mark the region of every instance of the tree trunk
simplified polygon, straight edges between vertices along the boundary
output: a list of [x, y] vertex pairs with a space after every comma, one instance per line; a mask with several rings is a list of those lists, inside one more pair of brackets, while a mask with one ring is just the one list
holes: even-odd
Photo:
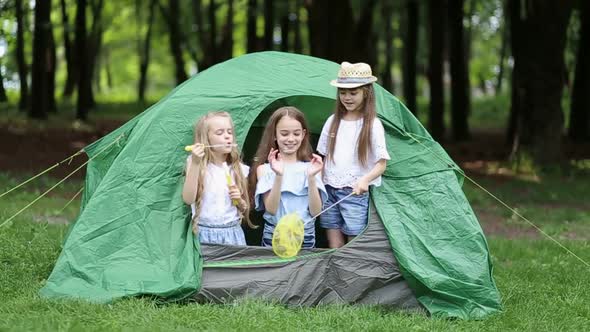
[[0, 102], [7, 102], [8, 100], [6, 93], [6, 91], [4, 85], [3, 76], [1, 70], [0, 71]]
[[295, 14], [295, 19], [293, 23], [294, 37], [294, 44], [293, 51], [300, 54], [303, 53], [303, 46], [301, 34], [300, 13], [302, 5], [300, 0], [295, 0], [297, 1], [293, 2], [295, 7], [293, 11]]
[[233, 46], [234, 42], [233, 37], [234, 23], [233, 19], [234, 13], [234, 4], [233, 0], [228, 0], [228, 11], [226, 17], [226, 22], [224, 26], [222, 35], [222, 39], [218, 48], [222, 51], [221, 56], [216, 63], [232, 58], [233, 54]]
[[247, 52], [250, 53], [258, 51], [257, 25], [257, 0], [248, 0], [247, 9]]
[[16, 63], [17, 61], [19, 79], [20, 89], [19, 110], [23, 111], [26, 110], [29, 104], [29, 96], [28, 79], [26, 59], [24, 53], [24, 33], [25, 29], [24, 24], [24, 13], [22, 0], [15, 0], [16, 12], [17, 28], [16, 35]]
[[208, 49], [210, 47], [210, 43], [208, 39], [207, 31], [205, 28], [206, 24], [205, 22], [205, 18], [203, 14], [203, 9], [201, 0], [193, 0], [194, 18], [194, 22], [196, 26], [196, 32], [199, 46], [202, 56], [197, 62], [198, 70], [199, 72], [204, 70], [210, 66], [213, 62], [211, 55]]
[[274, 23], [274, 5], [273, 0], [264, 0], [264, 50], [273, 50], [273, 45]]
[[149, 64], [150, 59], [151, 37], [153, 27], [153, 23], [155, 14], [155, 8], [157, 0], [151, 0], [149, 5], [149, 9], [148, 24], [146, 35], [144, 40], [142, 52], [140, 58], [140, 78], [138, 88], [138, 97], [139, 101], [144, 102], [145, 100], [145, 92], [147, 84], [147, 75]]
[[88, 112], [91, 107], [91, 102], [89, 94], [91, 90], [91, 77], [89, 71], [89, 60], [86, 23], [86, 14], [87, 0], [77, 0], [75, 39], [76, 56], [78, 67], [78, 82], [77, 86], [78, 90], [77, 107], [77, 111], [76, 118], [83, 121], [87, 120], [87, 116]]
[[467, 65], [464, 40], [463, 13], [464, 0], [449, 0], [450, 53], [451, 88], [451, 111], [452, 135], [454, 140], [461, 141], [468, 139], [470, 137], [468, 125], [469, 105], [469, 87]]
[[[180, 84], [188, 79], [187, 75], [185, 71], [185, 63], [182, 55], [181, 40], [181, 33], [178, 18], [180, 14], [179, 5], [179, 0], [170, 0], [168, 12], [166, 12], [165, 8], [161, 6], [162, 13], [166, 20], [169, 30], [169, 41], [170, 49], [175, 65], [175, 73], [176, 83]], [[211, 0], [211, 6], [214, 6], [214, 2]]]
[[374, 68], [376, 69], [377, 63], [377, 36], [373, 32], [373, 28], [372, 26], [374, 13], [377, 0], [368, 0], [363, 2], [363, 6], [359, 20], [356, 24], [355, 33], [355, 41], [353, 51], [355, 51], [351, 60], [354, 62], [366, 62]]
[[580, 19], [581, 23], [580, 36], [578, 44], [575, 72], [571, 102], [571, 106], [569, 126], [569, 137], [576, 141], [583, 141], [590, 140], [590, 2], [586, 1], [579, 2], [580, 10]]
[[49, 43], [48, 55], [47, 74], [47, 80], [48, 84], [47, 88], [48, 102], [48, 111], [53, 113], [57, 113], [57, 107], [55, 95], [55, 89], [57, 65], [56, 46], [54, 35], [51, 29], [48, 31]]
[[282, 52], [288, 52], [289, 50], [289, 30], [290, 26], [289, 13], [288, 11], [282, 16], [280, 25], [281, 27], [281, 48], [280, 48]]
[[[524, 10], [511, 15], [513, 30], [516, 34], [513, 39], [513, 52], [515, 59], [515, 90], [512, 109], [516, 111], [516, 134], [514, 140], [514, 154], [519, 155], [523, 153], [530, 155], [536, 163], [541, 165], [558, 163], [562, 161], [561, 144], [563, 125], [563, 113], [561, 107], [561, 102], [564, 83], [564, 51], [566, 40], [566, 32], [572, 8], [572, 0], [556, 2], [540, 0], [526, 1], [527, 7], [521, 7], [521, 2], [517, 0], [512, 0], [511, 10], [516, 11]], [[550, 48], [545, 47], [549, 44]]]
[[206, 66], [211, 66], [217, 62], [218, 57], [217, 46], [216, 48], [217, 42], [217, 33], [216, 12], [217, 6], [214, 0], [210, 0], [208, 11], [209, 27], [209, 37], [208, 52], [206, 52], [210, 54], [210, 61]]
[[32, 99], [31, 106], [29, 110], [29, 115], [31, 118], [46, 119], [49, 108], [48, 87], [49, 88], [47, 71], [48, 65], [49, 43], [49, 30], [51, 26], [50, 18], [51, 0], [45, 1], [38, 1], [35, 6], [34, 13], [34, 17], [35, 23], [34, 27], [33, 48], [32, 89]]
[[368, 62], [371, 66], [375, 65], [376, 48], [374, 44], [375, 38], [372, 32], [372, 16], [376, 1], [372, 0], [362, 2], [363, 8], [358, 22], [355, 22], [350, 0], [311, 0], [305, 3], [308, 13], [308, 29], [311, 55], [337, 62], [347, 61], [352, 62]]
[[74, 91], [77, 80], [77, 67], [75, 57], [75, 55], [72, 51], [72, 44], [70, 35], [71, 27], [68, 16], [67, 11], [66, 0], [61, 0], [60, 3], [62, 19], [63, 29], [64, 49], [66, 64], [66, 81], [64, 86], [63, 97], [70, 97]]
[[430, 89], [429, 126], [432, 136], [437, 140], [443, 139], [445, 133], [444, 114], [444, 98], [443, 75], [443, 56], [445, 29], [445, 10], [443, 2], [439, 0], [428, 0], [429, 31], [429, 61], [428, 77]]
[[[91, 3], [91, 12], [93, 16], [93, 20], [90, 31], [88, 43], [89, 54], [88, 72], [91, 83], [94, 79], [94, 74], [99, 72], [95, 69], [101, 51], [102, 43], [102, 37], [104, 30], [102, 19], [102, 13], [104, 2], [104, 0], [96, 0]], [[91, 109], [95, 107], [95, 103], [94, 94], [90, 83], [88, 93]]]
[[403, 88], [405, 103], [409, 110], [415, 114], [417, 114], [416, 101], [416, 74], [417, 76], [416, 68], [417, 64], [416, 64], [418, 40], [419, 17], [417, 0], [408, 0], [407, 5], [407, 22], [406, 37], [404, 51], [404, 55], [403, 84]]
[[512, 145], [512, 154], [514, 154], [518, 145], [520, 140], [517, 134], [517, 120], [522, 108], [520, 101], [522, 100], [521, 93], [518, 82], [520, 76], [518, 72], [521, 68], [517, 62], [521, 61], [521, 56], [516, 56], [521, 52], [520, 41], [522, 38], [522, 29], [520, 19], [521, 11], [520, 4], [520, 0], [507, 0], [507, 11], [505, 16], [508, 17], [510, 40], [510, 45], [513, 61], [513, 69], [511, 75], [511, 103], [506, 135], [506, 141]]
[[505, 59], [507, 55], [509, 39], [509, 28], [507, 23], [508, 19], [507, 11], [506, 6], [503, 6], [504, 10], [504, 14], [501, 19], [503, 22], [501, 39], [502, 37], [500, 52], [499, 69], [495, 89], [495, 95], [498, 96], [501, 92], [503, 83], [504, 75], [504, 67]]
[[385, 63], [382, 78], [383, 87], [388, 91], [393, 92], [393, 85], [391, 72], [393, 63], [393, 31], [392, 27], [393, 13], [392, 5], [389, 1], [385, 1], [382, 6], [382, 11], [385, 28], [384, 39], [385, 37]]
[[105, 55], [105, 68], [106, 74], [107, 86], [111, 91], [113, 88], [113, 83], [111, 65], [109, 52], [106, 52]]

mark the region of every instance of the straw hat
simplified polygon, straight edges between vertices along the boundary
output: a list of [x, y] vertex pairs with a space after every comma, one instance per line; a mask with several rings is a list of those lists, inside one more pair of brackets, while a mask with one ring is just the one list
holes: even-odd
[[354, 88], [373, 83], [373, 82], [378, 81], [376, 77], [372, 75], [371, 67], [365, 63], [356, 63], [352, 64], [348, 62], [342, 62], [338, 74], [338, 78], [329, 82], [333, 86], [343, 88]]

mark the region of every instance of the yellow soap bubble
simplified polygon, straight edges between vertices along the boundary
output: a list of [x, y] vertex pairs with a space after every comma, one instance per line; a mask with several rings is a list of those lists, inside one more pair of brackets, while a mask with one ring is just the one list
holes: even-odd
[[273, 234], [272, 243], [273, 250], [276, 255], [282, 258], [290, 258], [296, 256], [300, 250], [304, 239], [304, 225], [302, 220], [297, 213], [291, 213], [282, 217], [278, 222]]

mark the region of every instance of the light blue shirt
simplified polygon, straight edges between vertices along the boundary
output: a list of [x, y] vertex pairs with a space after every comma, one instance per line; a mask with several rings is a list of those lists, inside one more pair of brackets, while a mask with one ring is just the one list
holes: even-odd
[[[280, 200], [275, 215], [265, 212], [263, 216], [265, 223], [263, 237], [263, 245], [270, 246], [272, 242], [272, 236], [275, 228], [279, 220], [285, 215], [296, 211], [304, 222], [304, 241], [303, 248], [315, 247], [315, 221], [309, 211], [309, 198], [308, 189], [307, 170], [310, 165], [310, 162], [298, 162], [291, 164], [284, 164], [284, 170], [282, 179]], [[259, 211], [265, 211], [263, 195], [272, 189], [276, 175], [268, 163], [262, 166], [264, 171], [262, 176], [258, 180], [255, 193], [255, 209]], [[317, 187], [319, 191], [322, 204], [327, 200], [327, 194], [319, 172], [315, 177]]]

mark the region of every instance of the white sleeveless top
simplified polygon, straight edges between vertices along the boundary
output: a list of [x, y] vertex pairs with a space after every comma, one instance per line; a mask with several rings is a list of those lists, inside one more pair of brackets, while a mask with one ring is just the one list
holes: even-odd
[[[198, 220], [198, 224], [213, 225], [223, 225], [240, 219], [240, 214], [236, 206], [233, 205], [229, 193], [229, 189], [226, 178], [224, 167], [209, 163], [205, 174], [204, 185], [201, 202], [201, 209]], [[241, 164], [242, 173], [244, 177], [248, 177], [249, 169], [248, 165]], [[196, 211], [196, 203], [191, 204], [192, 216], [194, 218]], [[235, 184], [235, 177], [232, 173], [232, 177]], [[234, 171], [230, 169], [230, 174]], [[188, 161], [190, 164], [190, 155]]]

